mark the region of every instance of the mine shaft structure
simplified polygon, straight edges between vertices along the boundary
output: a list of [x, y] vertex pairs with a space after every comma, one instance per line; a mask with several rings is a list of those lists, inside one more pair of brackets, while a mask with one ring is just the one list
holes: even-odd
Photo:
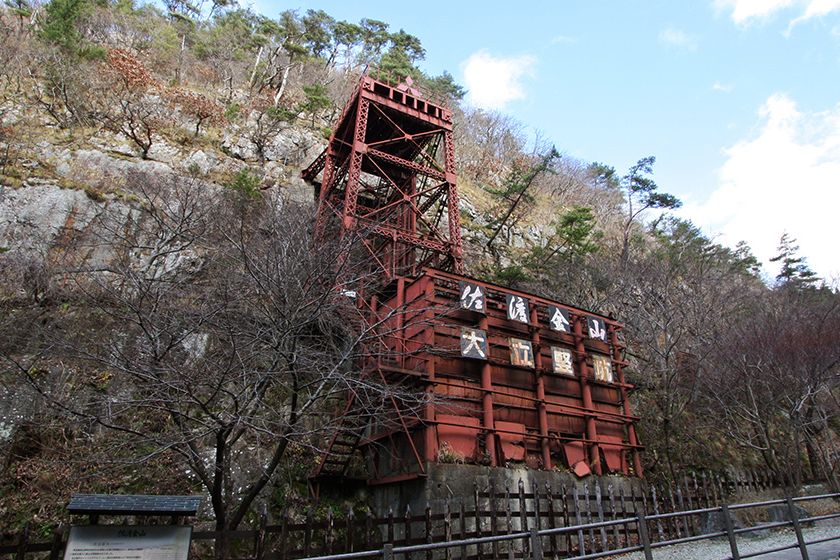
[[394, 483], [425, 477], [429, 466], [439, 462], [479, 463], [494, 467], [522, 463], [536, 469], [569, 468], [580, 476], [613, 472], [642, 476], [639, 441], [627, 396], [632, 387], [625, 379], [625, 349], [619, 335], [622, 325], [611, 318], [533, 295], [464, 276], [451, 110], [425, 98], [410, 82], [392, 85], [365, 75], [351, 96], [323, 152], [301, 175], [314, 187], [318, 204], [315, 233], [322, 236], [352, 236], [377, 278], [377, 288], [357, 295], [367, 323], [379, 329], [378, 347], [357, 367], [376, 381], [426, 394], [420, 407], [408, 407], [392, 398], [392, 412], [385, 420], [356, 413], [361, 405], [351, 391], [337, 414], [348, 420], [334, 432], [311, 478], [313, 488], [351, 478], [351, 464], [364, 464], [364, 480], [371, 485]]
[[416, 276], [425, 266], [462, 272], [463, 264], [451, 110], [424, 100], [416, 89], [407, 84], [396, 88], [364, 75], [345, 108], [330, 138], [328, 146], [302, 174], [303, 178], [315, 186], [318, 198], [316, 230], [320, 235], [336, 230], [341, 234], [352, 231], [364, 232], [360, 239], [369, 255], [378, 265], [384, 281]]

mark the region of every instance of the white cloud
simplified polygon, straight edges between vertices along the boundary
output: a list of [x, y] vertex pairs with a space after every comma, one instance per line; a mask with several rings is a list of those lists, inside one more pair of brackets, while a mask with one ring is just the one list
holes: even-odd
[[820, 18], [840, 9], [840, 0], [811, 0], [807, 5], [802, 15], [790, 21], [786, 34], [789, 34], [795, 25], [813, 18]]
[[572, 44], [577, 42], [577, 39], [574, 37], [563, 35], [557, 35], [552, 38], [550, 42], [552, 44]]
[[502, 109], [510, 102], [516, 100], [523, 99], [527, 96], [522, 82], [525, 77], [532, 75], [536, 59], [528, 55], [509, 57], [495, 57], [483, 50], [471, 55], [463, 64], [464, 82], [468, 90], [467, 101], [474, 106], [486, 109]]
[[680, 213], [708, 232], [720, 233], [720, 242], [733, 247], [740, 240], [746, 240], [758, 258], [767, 265], [768, 259], [776, 254], [780, 236], [786, 231], [797, 240], [802, 254], [814, 270], [824, 277], [837, 277], [840, 272], [840, 255], [837, 251], [833, 227], [837, 222], [837, 209], [840, 204], [840, 104], [827, 111], [816, 113], [801, 113], [790, 96], [778, 93], [769, 97], [758, 111], [760, 122], [757, 135], [739, 142], [725, 151], [727, 159], [719, 171], [718, 186], [705, 202], [686, 204]]
[[712, 86], [712, 90], [718, 92], [727, 93], [731, 92], [735, 87], [730, 84], [723, 84], [719, 82], [715, 82]]
[[731, 10], [730, 16], [733, 22], [740, 25], [746, 24], [752, 20], [763, 19], [778, 11], [793, 5], [800, 0], [715, 0], [714, 4], [717, 9], [722, 10]]
[[672, 27], [668, 27], [660, 33], [659, 37], [660, 41], [669, 46], [672, 47], [689, 51], [696, 51], [698, 48], [698, 44], [697, 40], [694, 36], [690, 35], [683, 31]]
[[715, 7], [719, 10], [730, 11], [730, 16], [733, 22], [739, 25], [744, 25], [760, 20], [766, 19], [782, 10], [795, 8], [800, 14], [790, 20], [788, 31], [796, 24], [810, 19], [823, 17], [835, 11], [840, 11], [840, 0], [714, 0]]

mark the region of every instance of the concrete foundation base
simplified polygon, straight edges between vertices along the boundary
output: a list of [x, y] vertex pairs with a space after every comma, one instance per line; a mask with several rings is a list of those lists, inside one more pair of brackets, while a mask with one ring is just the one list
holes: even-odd
[[564, 487], [568, 493], [577, 486], [578, 493], [583, 494], [585, 484], [593, 494], [597, 485], [605, 495], [610, 484], [617, 496], [620, 488], [627, 497], [634, 490], [639, 495], [644, 483], [641, 479], [612, 475], [599, 477], [591, 476], [580, 479], [570, 472], [543, 471], [524, 468], [497, 468], [473, 465], [453, 464], [430, 464], [427, 469], [427, 477], [395, 484], [368, 487], [368, 492], [371, 508], [376, 514], [386, 515], [388, 511], [403, 513], [408, 506], [415, 514], [424, 511], [427, 505], [435, 511], [441, 511], [447, 499], [455, 503], [462, 501], [470, 502], [474, 500], [475, 491], [484, 492], [493, 487], [497, 493], [509, 490], [512, 495], [517, 495], [521, 480], [525, 492], [531, 492], [536, 484], [540, 493], [545, 493], [547, 487], [551, 488], [552, 492], [559, 495]]

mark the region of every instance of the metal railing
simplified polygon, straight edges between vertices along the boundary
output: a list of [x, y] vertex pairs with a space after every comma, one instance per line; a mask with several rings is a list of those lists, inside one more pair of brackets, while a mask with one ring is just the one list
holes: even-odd
[[[408, 559], [409, 554], [461, 547], [463, 557], [466, 547], [505, 542], [522, 541], [522, 557], [537, 560], [543, 560], [542, 538], [558, 535], [576, 534], [580, 549], [578, 555], [567, 557], [579, 560], [599, 558], [642, 551], [646, 560], [653, 560], [653, 550], [685, 543], [690, 543], [726, 537], [732, 554], [724, 560], [740, 560], [774, 552], [798, 548], [802, 558], [809, 560], [807, 546], [840, 539], [840, 530], [837, 536], [806, 541], [802, 529], [802, 524], [840, 518], [840, 512], [810, 517], [799, 517], [795, 504], [805, 502], [828, 499], [840, 499], [840, 493], [819, 495], [731, 505], [723, 504], [717, 507], [649, 515], [640, 512], [636, 516], [613, 520], [540, 530], [536, 529], [508, 534], [396, 547], [388, 543], [379, 549], [313, 557], [306, 560], [352, 560], [368, 558], [378, 558], [390, 560], [401, 554]], [[653, 522], [660, 523], [673, 520], [716, 513], [721, 513], [725, 530], [672, 539], [651, 541], [648, 524]], [[638, 531], [638, 544], [618, 548], [586, 553], [584, 531], [617, 526], [626, 526], [634, 524]], [[768, 529], [790, 527], [795, 531], [796, 543], [743, 554], [739, 553], [737, 535]], [[789, 520], [773, 522], [742, 528], [734, 528], [730, 511], [772, 506], [784, 504]], [[514, 550], [511, 545], [507, 554], [509, 559], [514, 559]]]

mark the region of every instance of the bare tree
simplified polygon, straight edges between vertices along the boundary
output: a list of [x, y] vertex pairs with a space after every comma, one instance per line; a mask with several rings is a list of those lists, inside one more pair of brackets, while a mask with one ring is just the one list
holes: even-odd
[[805, 475], [803, 458], [807, 457], [814, 474], [823, 473], [836, 488], [837, 442], [832, 428], [840, 412], [837, 401], [840, 367], [840, 298], [830, 291], [814, 289], [799, 291], [779, 289], [755, 302], [747, 314], [742, 315], [719, 345], [717, 353], [718, 362], [705, 381], [707, 389], [703, 394], [711, 401], [717, 427], [739, 446], [756, 452], [778, 479], [801, 483]]
[[673, 477], [695, 457], [705, 451], [707, 442], [696, 437], [697, 397], [702, 376], [709, 370], [717, 341], [726, 336], [729, 325], [726, 318], [741, 315], [751, 295], [762, 292], [760, 284], [732, 251], [708, 240], [690, 223], [678, 220], [667, 220], [647, 253], [638, 256], [625, 265], [618, 264], [624, 271], [615, 286], [614, 300], [620, 304], [619, 316], [627, 323], [629, 353], [634, 359], [634, 378], [640, 386], [638, 406], [648, 410], [641, 427], [651, 449], [649, 460], [652, 468]]
[[[358, 414], [383, 418], [397, 400], [406, 409], [421, 405], [424, 395], [385, 384], [364, 373], [359, 366], [381, 349], [382, 328], [390, 316], [371, 324], [352, 295], [367, 285], [367, 267], [354, 265], [339, 242], [316, 245], [310, 234], [311, 209], [273, 195], [254, 199], [196, 182], [173, 178], [167, 182], [139, 175], [129, 182], [140, 202], [136, 205], [106, 207], [93, 230], [79, 235], [75, 254], [89, 254], [106, 244], [109, 257], [70, 263], [61, 274], [72, 279], [72, 289], [93, 324], [80, 329], [69, 323], [48, 333], [49, 343], [26, 357], [5, 354], [6, 370], [13, 369], [43, 398], [78, 420], [121, 436], [109, 440], [108, 454], [115, 459], [140, 462], [175, 453], [188, 467], [190, 475], [210, 495], [216, 530], [232, 530], [240, 525], [293, 446], [318, 447], [325, 433], [337, 429], [330, 414], [337, 402], [352, 391], [363, 406]], [[82, 375], [103, 380], [95, 391], [82, 384], [62, 395], [52, 391], [48, 376], [33, 375], [32, 355], [45, 361], [58, 356]], [[227, 556], [227, 542], [221, 537], [215, 550], [219, 558]]]
[[461, 173], [475, 180], [487, 181], [494, 175], [502, 175], [505, 170], [502, 165], [525, 152], [525, 142], [521, 124], [500, 113], [473, 109], [456, 119], [455, 137], [459, 156], [459, 168]]

